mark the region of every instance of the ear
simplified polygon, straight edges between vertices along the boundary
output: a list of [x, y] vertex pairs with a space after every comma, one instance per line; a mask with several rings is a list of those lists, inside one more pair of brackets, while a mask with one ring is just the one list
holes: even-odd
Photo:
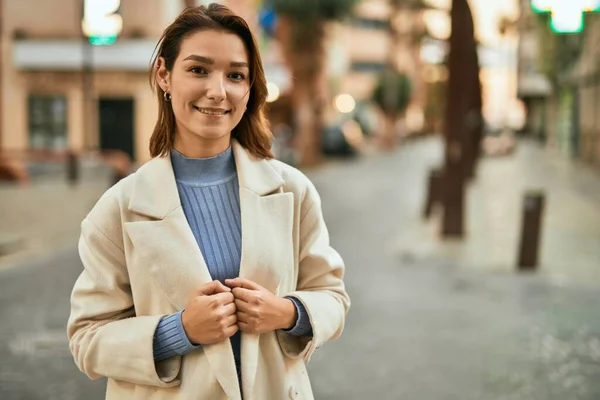
[[157, 83], [161, 89], [165, 92], [170, 92], [170, 71], [168, 71], [166, 67], [165, 60], [163, 57], [159, 57], [156, 62], [156, 74], [155, 78]]

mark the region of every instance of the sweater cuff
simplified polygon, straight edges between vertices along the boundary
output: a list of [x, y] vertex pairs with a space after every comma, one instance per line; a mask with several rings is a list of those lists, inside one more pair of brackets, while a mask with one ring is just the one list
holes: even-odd
[[200, 345], [195, 345], [190, 342], [183, 327], [182, 318], [182, 311], [163, 317], [160, 321], [156, 329], [154, 337], [153, 347], [154, 361], [160, 361], [177, 355], [181, 356], [191, 351], [200, 347]]
[[313, 336], [312, 328], [309, 315], [302, 303], [297, 299], [288, 295], [286, 298], [292, 301], [296, 309], [297, 314], [297, 319], [295, 325], [291, 329], [283, 330], [282, 331], [288, 334], [296, 336]]

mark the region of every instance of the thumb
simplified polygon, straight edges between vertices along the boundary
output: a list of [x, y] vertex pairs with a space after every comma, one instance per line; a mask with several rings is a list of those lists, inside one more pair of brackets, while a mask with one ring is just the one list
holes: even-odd
[[237, 287], [252, 290], [260, 290], [262, 287], [256, 283], [248, 279], [241, 278], [237, 277], [239, 278], [231, 279], [226, 279], [225, 281], [227, 285], [233, 288]]
[[218, 280], [215, 280], [202, 286], [198, 289], [198, 294], [201, 295], [211, 295], [219, 293], [228, 292], [232, 291], [231, 290], [231, 289], [224, 285]]

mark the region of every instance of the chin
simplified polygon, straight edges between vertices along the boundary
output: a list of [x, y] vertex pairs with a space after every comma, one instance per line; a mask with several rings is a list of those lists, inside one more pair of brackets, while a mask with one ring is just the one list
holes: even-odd
[[229, 136], [229, 132], [221, 129], [217, 130], [208, 128], [210, 129], [203, 128], [205, 129], [200, 129], [201, 133], [196, 133], [197, 136], [204, 139], [211, 140], [216, 140], [224, 138]]

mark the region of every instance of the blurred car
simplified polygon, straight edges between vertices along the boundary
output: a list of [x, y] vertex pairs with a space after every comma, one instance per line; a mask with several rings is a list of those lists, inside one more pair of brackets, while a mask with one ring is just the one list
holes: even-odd
[[325, 127], [322, 136], [322, 150], [325, 155], [336, 156], [343, 156], [345, 157], [357, 155], [364, 142], [364, 134], [359, 123], [352, 119], [350, 119], [343, 122], [339, 122]]

